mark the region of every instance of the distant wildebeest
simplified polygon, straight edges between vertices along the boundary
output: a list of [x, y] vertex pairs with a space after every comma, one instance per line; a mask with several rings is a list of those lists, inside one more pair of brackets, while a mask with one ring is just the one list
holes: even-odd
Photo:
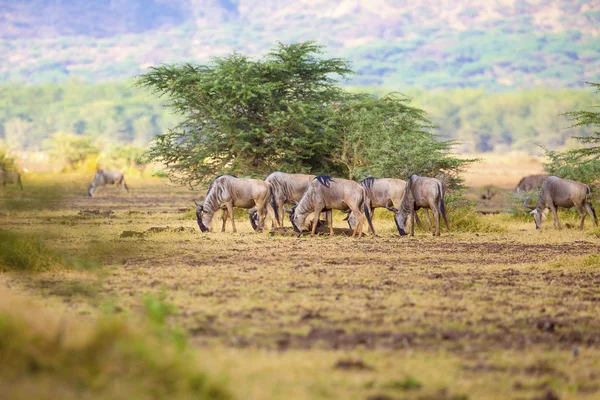
[[534, 175], [524, 176], [519, 182], [515, 190], [517, 192], [527, 192], [535, 189], [539, 189], [542, 185], [548, 176], [547, 174], [538, 174]]
[[[406, 185], [405, 181], [400, 179], [382, 178], [377, 179], [373, 177], [368, 177], [361, 181], [360, 185], [364, 188], [367, 198], [367, 203], [372, 219], [375, 208], [383, 208], [390, 202], [395, 207], [399, 207], [403, 199]], [[348, 222], [350, 229], [354, 229], [356, 224], [356, 219], [350, 211], [345, 219]], [[369, 228], [369, 230], [372, 234], [376, 233]]]
[[108, 184], [115, 184], [117, 188], [121, 189], [122, 185], [129, 193], [128, 185], [124, 182], [124, 174], [118, 171], [98, 170], [95, 175], [93, 182], [89, 186], [88, 190], [88, 194], [91, 198], [102, 187]]
[[[323, 210], [333, 210], [335, 209], [344, 211], [350, 209], [357, 219], [357, 223], [353, 231], [352, 236], [361, 237], [365, 216], [372, 229], [372, 224], [370, 214], [367, 203], [367, 197], [364, 188], [354, 181], [322, 175], [315, 178], [311, 183], [298, 204], [291, 209], [285, 211], [291, 214], [290, 219], [295, 231], [301, 233], [304, 227], [305, 220], [310, 213], [314, 213], [311, 235], [314, 235], [318, 224], [318, 217]], [[327, 220], [330, 230], [330, 235], [334, 235], [331, 213], [327, 213]]]
[[23, 186], [21, 180], [21, 175], [16, 171], [1, 169], [0, 170], [0, 184], [5, 188], [7, 183], [8, 184], [17, 184], [20, 186], [21, 190], [23, 190]]
[[414, 222], [416, 219], [416, 211], [420, 208], [431, 209], [436, 226], [433, 235], [438, 237], [440, 234], [441, 216], [443, 218], [447, 229], [449, 230], [449, 226], [446, 215], [444, 201], [444, 185], [437, 179], [424, 177], [414, 174], [409, 177], [406, 185], [405, 194], [399, 209], [386, 205], [387, 209], [395, 213], [395, 221], [400, 235], [405, 235], [405, 225], [409, 216], [412, 216], [411, 230], [410, 235], [414, 237]]
[[547, 207], [552, 211], [554, 220], [554, 227], [562, 229], [557, 213], [557, 207], [561, 207], [568, 208], [575, 207], [580, 215], [580, 230], [583, 229], [585, 217], [587, 212], [595, 225], [598, 225], [596, 214], [590, 198], [590, 187], [580, 182], [560, 178], [555, 176], [548, 176], [543, 183], [536, 207], [527, 204], [527, 200], [522, 204], [527, 208], [533, 210], [529, 213], [533, 215], [537, 230], [541, 227], [543, 213]]
[[272, 207], [275, 219], [278, 219], [277, 207], [274, 201], [272, 188], [270, 184], [261, 180], [246, 178], [238, 178], [232, 175], [220, 175], [213, 180], [209, 187], [204, 201], [201, 204], [194, 200], [197, 207], [196, 214], [198, 225], [202, 232], [206, 232], [210, 230], [210, 224], [215, 212], [224, 207], [223, 218], [222, 232], [225, 232], [225, 226], [228, 215], [231, 217], [231, 221], [233, 232], [237, 232], [235, 225], [233, 207], [249, 209], [256, 207], [258, 217], [257, 226], [258, 230], [262, 230], [269, 205]]

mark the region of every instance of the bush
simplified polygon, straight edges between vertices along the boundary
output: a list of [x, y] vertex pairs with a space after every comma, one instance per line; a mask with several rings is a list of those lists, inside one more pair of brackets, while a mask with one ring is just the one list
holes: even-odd
[[121, 317], [105, 316], [90, 326], [54, 320], [48, 315], [34, 309], [28, 304], [20, 304], [7, 295], [0, 293], [0, 352], [2, 363], [0, 370], [0, 398], [44, 399], [129, 399], [144, 400], [168, 398], [172, 400], [185, 399], [229, 399], [230, 395], [221, 383], [211, 380], [208, 375], [195, 367], [195, 359], [192, 353], [179, 351], [165, 336], [156, 335], [156, 329], [147, 329], [145, 323], [133, 324]]
[[43, 243], [38, 236], [0, 230], [0, 272], [32, 272], [36, 273], [61, 269], [95, 269], [99, 267], [98, 263], [91, 260], [77, 259], [73, 259], [65, 257]]
[[39, 272], [52, 270], [66, 267], [67, 265], [64, 259], [54, 251], [42, 243], [39, 238], [11, 232], [0, 230], [0, 272], [14, 271], [27, 272]]
[[451, 231], [454, 232], [490, 233], [499, 233], [507, 231], [504, 227], [496, 224], [490, 220], [490, 216], [487, 216], [477, 213], [473, 207], [462, 207], [459, 208], [448, 210], [447, 216]]

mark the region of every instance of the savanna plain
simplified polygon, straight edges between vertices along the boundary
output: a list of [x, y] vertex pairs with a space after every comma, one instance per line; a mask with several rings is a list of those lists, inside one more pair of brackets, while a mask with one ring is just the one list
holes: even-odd
[[[128, 176], [129, 194], [108, 186], [92, 198], [87, 197], [88, 175], [24, 175], [24, 192], [10, 186], [0, 194], [0, 392], [0, 398], [170, 398], [305, 399], [332, 398], [359, 399], [551, 399], [600, 398], [600, 231], [587, 219], [583, 232], [576, 229], [577, 215], [565, 210], [559, 216], [568, 227], [557, 232], [548, 218], [537, 232], [532, 218], [519, 209], [512, 190], [522, 175], [539, 172], [539, 161], [491, 156], [466, 173], [471, 208], [449, 205], [450, 231], [443, 229], [441, 237], [433, 237], [425, 229], [417, 229], [414, 237], [399, 237], [389, 211], [378, 210], [373, 221], [379, 235], [355, 239], [344, 236], [300, 236], [252, 232], [245, 211], [235, 215], [238, 233], [220, 232], [220, 221], [215, 221], [215, 233], [201, 234], [196, 223], [192, 200], [201, 198], [205, 190], [191, 191], [158, 178]], [[334, 227], [344, 227], [341, 214], [335, 214]], [[481, 198], [493, 192], [491, 200]]]

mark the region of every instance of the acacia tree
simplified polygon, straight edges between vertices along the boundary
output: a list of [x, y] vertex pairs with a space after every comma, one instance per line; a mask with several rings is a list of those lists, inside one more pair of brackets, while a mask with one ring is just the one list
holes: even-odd
[[262, 176], [272, 171], [325, 173], [359, 178], [368, 175], [405, 178], [412, 173], [446, 177], [453, 187], [458, 182], [457, 173], [471, 160], [459, 160], [448, 153], [454, 142], [441, 140], [431, 133], [432, 125], [423, 110], [410, 106], [408, 98], [393, 93], [380, 99], [366, 94], [350, 94], [341, 89], [336, 78], [343, 78], [353, 73], [347, 61], [336, 58], [328, 59], [321, 57], [323, 48], [311, 42], [289, 45], [279, 44], [260, 60], [253, 60], [237, 53], [223, 58], [216, 58], [208, 65], [164, 65], [153, 68], [147, 73], [137, 77], [137, 84], [171, 100], [170, 107], [184, 118], [180, 124], [154, 140], [147, 155], [150, 160], [166, 163], [171, 179], [193, 186], [224, 172], [251, 176]]
[[421, 109], [410, 106], [410, 98], [398, 93], [391, 93], [381, 98], [367, 95], [352, 95], [338, 113], [338, 130], [340, 134], [335, 158], [347, 168], [350, 179], [369, 176], [406, 178], [414, 173], [444, 179], [451, 189], [459, 187], [461, 182], [459, 174], [467, 165], [476, 160], [457, 159], [450, 151], [455, 142], [441, 139], [431, 132], [435, 127], [428, 118], [426, 112]]
[[[573, 137], [588, 147], [564, 152], [545, 150], [546, 155], [551, 161], [544, 164], [545, 170], [550, 174], [583, 182], [588, 184], [592, 184], [600, 180], [600, 129], [589, 136], [583, 137]], [[600, 112], [592, 110], [580, 110], [568, 112], [563, 114], [575, 122], [572, 127], [590, 126], [594, 128], [600, 128]], [[586, 82], [595, 89], [595, 93], [600, 95], [600, 83]], [[594, 109], [600, 109], [599, 105], [594, 107]]]
[[160, 96], [167, 95], [171, 100], [170, 107], [183, 117], [183, 121], [165, 134], [156, 137], [148, 154], [148, 159], [166, 163], [173, 179], [192, 185], [211, 178], [218, 173], [237, 173], [245, 175], [261, 175], [277, 169], [292, 172], [319, 172], [336, 170], [336, 166], [328, 155], [333, 144], [334, 132], [331, 122], [331, 104], [344, 96], [334, 77], [344, 77], [352, 73], [347, 61], [336, 58], [326, 59], [321, 57], [323, 48], [311, 42], [289, 45], [279, 44], [260, 60], [253, 60], [238, 53], [222, 58], [214, 58], [209, 65], [164, 65], [152, 68], [149, 72], [137, 77], [137, 85], [151, 89]]

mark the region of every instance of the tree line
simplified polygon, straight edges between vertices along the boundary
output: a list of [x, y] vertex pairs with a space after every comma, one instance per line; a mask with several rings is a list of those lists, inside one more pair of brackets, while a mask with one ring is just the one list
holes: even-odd
[[[155, 136], [165, 132], [182, 119], [164, 106], [169, 100], [155, 97], [146, 91], [133, 87], [132, 82], [119, 82], [90, 85], [74, 80], [59, 84], [49, 84], [34, 86], [7, 84], [0, 85], [0, 137], [9, 148], [37, 150], [44, 149], [44, 141], [57, 132], [73, 133], [107, 141], [118, 141], [144, 146]], [[568, 110], [582, 109], [594, 102], [594, 94], [585, 89], [542, 89], [497, 93], [476, 89], [443, 89], [429, 90], [393, 88], [347, 87], [352, 93], [367, 92], [381, 97], [392, 91], [402, 92], [412, 100], [411, 104], [426, 111], [431, 122], [438, 127], [437, 132], [446, 139], [459, 141], [458, 152], [503, 152], [508, 150], [539, 151], [537, 143], [555, 151], [577, 144], [570, 140], [571, 136], [588, 136], [594, 132], [589, 126], [572, 127], [567, 118], [560, 114]]]

